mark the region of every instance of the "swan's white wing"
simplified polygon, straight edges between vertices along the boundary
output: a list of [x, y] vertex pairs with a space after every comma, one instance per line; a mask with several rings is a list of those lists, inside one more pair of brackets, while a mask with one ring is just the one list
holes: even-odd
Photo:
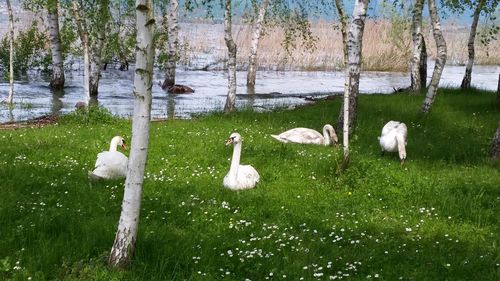
[[401, 123], [397, 121], [389, 121], [389, 122], [385, 124], [382, 130], [382, 136], [389, 134], [392, 130], [396, 129]]
[[128, 161], [128, 159], [125, 155], [120, 152], [116, 151], [106, 151], [98, 154], [96, 162], [94, 171], [91, 173], [96, 176], [107, 179], [120, 178], [126, 177]]
[[312, 129], [306, 128], [295, 128], [290, 130], [289, 130], [280, 134], [279, 137], [281, 139], [286, 140], [286, 142], [290, 142], [308, 144], [321, 144], [325, 141], [323, 135], [316, 131]]
[[260, 179], [260, 175], [258, 173], [255, 168], [250, 165], [240, 165], [238, 171], [237, 179], [240, 189], [252, 188], [258, 183]]

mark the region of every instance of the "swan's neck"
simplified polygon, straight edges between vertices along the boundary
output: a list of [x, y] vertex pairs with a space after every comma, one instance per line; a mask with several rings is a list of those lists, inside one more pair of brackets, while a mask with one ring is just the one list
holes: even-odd
[[242, 147], [241, 148], [241, 143], [237, 143], [235, 144], [234, 145], [233, 154], [229, 173], [232, 177], [236, 178], [240, 162], [241, 151]]
[[396, 138], [398, 149], [399, 156], [401, 160], [404, 160], [406, 157], [406, 148], [405, 150], [406, 141], [403, 135], [402, 134], [398, 134], [397, 133]]
[[116, 137], [112, 139], [110, 145], [109, 151], [117, 151], [118, 141], [119, 143], [119, 138], [116, 138]]
[[331, 137], [329, 131], [327, 127], [324, 127], [323, 129], [324, 145], [326, 146], [330, 145], [331, 141]]

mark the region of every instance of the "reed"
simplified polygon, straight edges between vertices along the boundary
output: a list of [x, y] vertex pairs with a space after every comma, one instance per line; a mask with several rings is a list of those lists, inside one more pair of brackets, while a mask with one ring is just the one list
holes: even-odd
[[[336, 23], [321, 21], [312, 24], [312, 33], [317, 39], [316, 48], [312, 50], [303, 45], [300, 39], [296, 42], [296, 47], [289, 55], [285, 52], [282, 45], [283, 31], [279, 29], [267, 29], [261, 41], [259, 55], [259, 69], [264, 70], [303, 70], [307, 71], [322, 70], [326, 71], [341, 69], [343, 64], [342, 43], [340, 31], [334, 27]], [[411, 40], [410, 31], [393, 25], [389, 20], [372, 20], [367, 20], [363, 41], [363, 59], [362, 66], [364, 70], [393, 71], [407, 71], [411, 52]], [[182, 62], [189, 67], [198, 59], [203, 58], [207, 59], [206, 64], [220, 62], [213, 68], [218, 69], [222, 68], [227, 52], [223, 38], [223, 24], [191, 23], [183, 23], [180, 29], [181, 40], [185, 47], [182, 53]], [[448, 63], [455, 65], [464, 65], [467, 61], [467, 41], [469, 33], [468, 27], [451, 22], [443, 25], [443, 31], [448, 47]], [[251, 26], [241, 24], [233, 26], [233, 34], [238, 46], [238, 68], [242, 70], [246, 69], [249, 54], [251, 34]], [[482, 45], [477, 38], [475, 64], [500, 64], [500, 49], [492, 47], [498, 44], [498, 40], [491, 42], [489, 46]], [[430, 27], [426, 24], [424, 28], [429, 59], [434, 59], [436, 51]]]

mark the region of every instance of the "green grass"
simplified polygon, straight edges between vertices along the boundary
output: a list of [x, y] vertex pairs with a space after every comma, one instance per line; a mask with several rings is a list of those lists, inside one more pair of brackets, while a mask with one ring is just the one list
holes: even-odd
[[[131, 125], [129, 121], [111, 118], [99, 110], [86, 117], [73, 114], [64, 118], [57, 124], [38, 129], [2, 130], [0, 137], [0, 280], [114, 280], [302, 280], [358, 279], [399, 280], [500, 280], [499, 220], [500, 208], [500, 164], [489, 159], [488, 151], [500, 114], [491, 92], [440, 90], [431, 113], [425, 116], [418, 113], [424, 96], [392, 95], [360, 96], [358, 127], [352, 138], [351, 164], [343, 174], [337, 173], [342, 154], [340, 148], [300, 145], [282, 145], [268, 135], [299, 126], [321, 129], [324, 124], [335, 122], [340, 106], [340, 99], [323, 102], [289, 111], [262, 113], [244, 111], [229, 115], [217, 113], [191, 120], [174, 120], [152, 123], [138, 243], [129, 271], [112, 271], [105, 262], [112, 245], [120, 212], [123, 189], [123, 181], [95, 182], [87, 181], [87, 171], [92, 169], [97, 153], [106, 149], [111, 138], [116, 134], [130, 139]], [[228, 170], [232, 149], [224, 146], [224, 142], [233, 130], [239, 131], [244, 138], [242, 164], [251, 164], [260, 172], [261, 181], [256, 189], [234, 192], [222, 188], [222, 179]], [[396, 154], [381, 155], [377, 139], [383, 125], [390, 120], [405, 121], [409, 130], [406, 164], [401, 168]]]

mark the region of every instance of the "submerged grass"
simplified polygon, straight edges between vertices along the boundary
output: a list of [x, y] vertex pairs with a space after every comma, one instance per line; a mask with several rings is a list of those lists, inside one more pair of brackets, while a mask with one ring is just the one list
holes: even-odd
[[[152, 123], [138, 243], [130, 270], [123, 272], [108, 269], [105, 260], [113, 241], [121, 206], [123, 181], [88, 182], [87, 173], [93, 166], [97, 153], [105, 149], [114, 134], [130, 139], [131, 125], [129, 121], [111, 118], [101, 111], [86, 119], [70, 115], [57, 124], [43, 129], [0, 130], [0, 280], [114, 280], [330, 280], [334, 279], [433, 280], [498, 280], [500, 276], [499, 223], [500, 177], [499, 164], [488, 159], [488, 148], [500, 116], [492, 92], [440, 90], [431, 114], [424, 116], [418, 112], [423, 96], [395, 95], [360, 96], [358, 127], [352, 138], [351, 166], [343, 173], [337, 174], [342, 148], [280, 144], [268, 135], [299, 126], [321, 129], [323, 124], [335, 122], [341, 99], [323, 102], [289, 111], [255, 113], [247, 110], [230, 115], [216, 113], [192, 120], [173, 120]], [[222, 188], [222, 179], [228, 171], [232, 150], [223, 146], [226, 137], [236, 129], [244, 138], [242, 163], [253, 165], [261, 174], [261, 183], [253, 190], [234, 192]], [[402, 120], [409, 126], [408, 160], [402, 168], [396, 155], [380, 155], [377, 138], [384, 123], [390, 120]]]

